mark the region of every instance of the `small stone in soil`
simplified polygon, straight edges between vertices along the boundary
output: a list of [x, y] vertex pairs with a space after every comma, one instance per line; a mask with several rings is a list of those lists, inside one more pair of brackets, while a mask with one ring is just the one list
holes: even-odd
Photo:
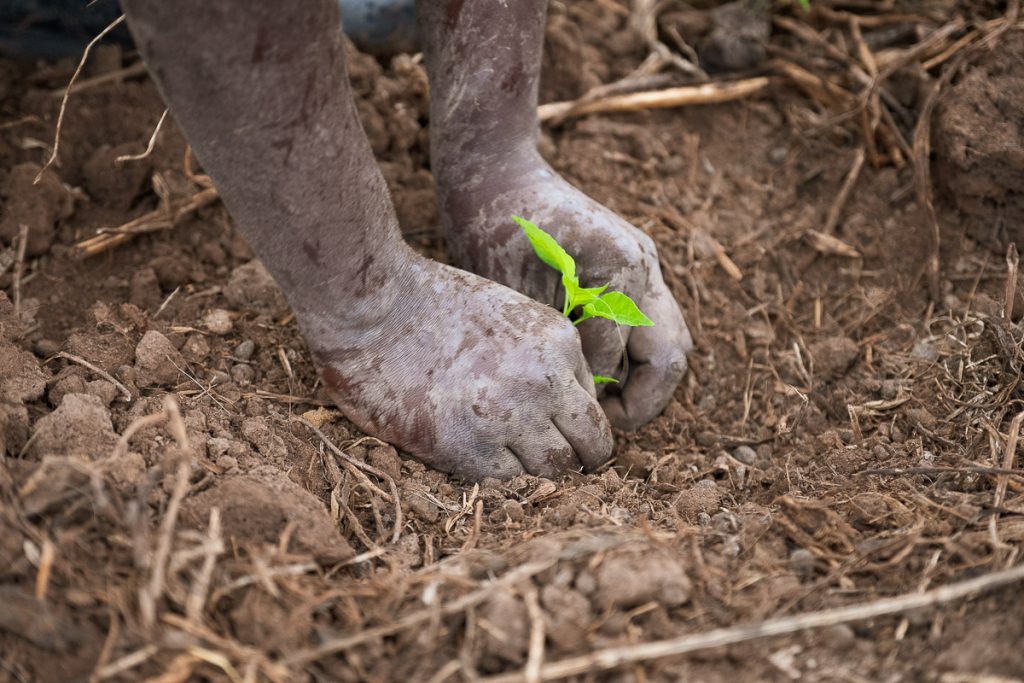
[[768, 157], [769, 162], [776, 166], [782, 164], [788, 156], [788, 148], [779, 146], [774, 148], [769, 152]]
[[697, 444], [703, 447], [710, 447], [718, 442], [718, 435], [714, 432], [706, 430], [699, 432], [696, 436]]
[[856, 640], [855, 634], [852, 628], [846, 624], [835, 624], [822, 629], [820, 636], [822, 642], [828, 647], [837, 650], [844, 650], [854, 644]]
[[251, 358], [255, 350], [255, 343], [251, 340], [244, 340], [235, 347], [232, 354], [237, 360], [247, 361]]
[[438, 521], [440, 510], [427, 496], [429, 489], [424, 483], [413, 479], [408, 479], [401, 482], [401, 500], [405, 508], [424, 521], [431, 523]]
[[251, 308], [263, 309], [274, 315], [284, 312], [287, 308], [287, 301], [270, 274], [261, 262], [255, 259], [238, 267], [233, 270], [228, 283], [224, 288], [223, 292], [228, 301], [238, 309]]
[[251, 365], [245, 364], [236, 364], [231, 369], [231, 378], [238, 384], [243, 385], [251, 383], [255, 377], [255, 373]]
[[208, 373], [207, 378], [211, 385], [218, 386], [232, 382], [230, 375], [226, 372], [219, 370], [213, 370]]
[[501, 511], [511, 522], [522, 522], [525, 517], [525, 513], [522, 504], [515, 500], [507, 500], [502, 504]]
[[210, 347], [204, 335], [196, 333], [190, 335], [186, 340], [181, 350], [183, 355], [187, 361], [194, 363], [202, 363], [210, 353]]
[[816, 561], [814, 555], [809, 550], [802, 548], [798, 548], [791, 552], [789, 560], [790, 568], [799, 576], [806, 578], [812, 575], [815, 570]]
[[757, 458], [757, 454], [751, 446], [742, 445], [733, 450], [733, 457], [740, 462], [746, 465], [753, 465]]
[[487, 654], [518, 663], [525, 659], [530, 629], [528, 616], [524, 603], [507, 590], [499, 590], [482, 606], [481, 617], [501, 629], [501, 635], [486, 630], [484, 637], [484, 648]]
[[211, 332], [218, 335], [224, 335], [229, 333], [233, 328], [233, 323], [231, 315], [227, 310], [217, 308], [209, 310], [204, 316], [202, 323], [205, 328]]

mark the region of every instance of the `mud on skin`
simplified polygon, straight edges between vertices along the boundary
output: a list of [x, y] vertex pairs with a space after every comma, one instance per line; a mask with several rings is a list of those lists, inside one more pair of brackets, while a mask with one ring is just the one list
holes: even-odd
[[435, 468], [473, 478], [507, 478], [524, 472], [551, 477], [571, 470], [594, 469], [611, 455], [612, 435], [594, 395], [593, 383], [573, 326], [553, 309], [541, 306], [502, 286], [417, 256], [403, 268], [398, 301], [380, 325], [355, 334], [332, 333], [332, 318], [307, 317], [302, 326], [307, 339], [330, 339], [329, 346], [312, 347], [332, 397], [350, 419], [363, 430], [380, 436]]
[[447, 3], [419, 2], [417, 8], [431, 88], [431, 158], [449, 250], [456, 265], [511, 287], [549, 305], [560, 306], [558, 274], [537, 260], [510, 216], [523, 215], [550, 232], [575, 257], [586, 286], [610, 285], [630, 296], [655, 322], [654, 328], [618, 328], [602, 320], [590, 320], [579, 327], [585, 355], [595, 373], [619, 378], [619, 384], [608, 387], [601, 403], [614, 426], [633, 430], [660, 414], [686, 369], [686, 354], [693, 344], [680, 309], [663, 280], [653, 240], [566, 182], [536, 152], [539, 129], [536, 112], [547, 0], [507, 4], [493, 0], [466, 4], [453, 0]]
[[611, 457], [612, 440], [609, 425], [597, 402], [590, 373], [573, 326], [553, 309], [497, 284], [417, 256], [402, 240], [394, 210], [352, 101], [335, 2], [302, 3], [283, 16], [276, 8], [241, 2], [205, 3], [194, 0], [173, 5], [153, 0], [131, 0], [124, 3], [130, 29], [167, 102], [243, 234], [281, 286], [340, 408], [359, 426], [386, 439], [436, 468], [470, 477], [509, 477], [524, 471], [545, 476], [597, 466]]

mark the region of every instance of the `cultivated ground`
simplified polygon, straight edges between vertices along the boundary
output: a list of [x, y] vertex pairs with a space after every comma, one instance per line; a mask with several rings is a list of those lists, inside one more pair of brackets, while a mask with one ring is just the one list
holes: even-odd
[[[1024, 238], [1024, 36], [1016, 2], [915, 0], [874, 3], [813, 0], [811, 16], [785, 4], [758, 19], [667, 2], [659, 9], [598, 1], [553, 4], [549, 24], [542, 101], [569, 101], [622, 78], [619, 92], [692, 83], [693, 45], [714, 82], [769, 77], [767, 87], [731, 103], [631, 113], [600, 113], [548, 122], [541, 151], [567, 178], [648, 232], [659, 244], [665, 275], [686, 312], [696, 343], [689, 373], [664, 415], [636, 434], [618, 434], [615, 462], [601, 472], [556, 483], [530, 477], [468, 484], [426, 469], [360, 432], [330, 409], [285, 302], [242, 239], [169, 120], [147, 158], [117, 164], [116, 157], [142, 153], [164, 108], [133, 53], [109, 46], [95, 52], [66, 110], [58, 164], [31, 183], [51, 151], [60, 97], [76, 63], [0, 63], [0, 283], [10, 299], [0, 301], [0, 470], [0, 681], [380, 681], [539, 680], [560, 675], [615, 681], [1001, 681], [1024, 678], [1024, 600], [1019, 582], [942, 605], [852, 621], [826, 615], [815, 629], [666, 657], [701, 632], [919, 593], [1018, 565], [1024, 537], [1024, 476], [1015, 453], [1022, 402], [1021, 301], [1015, 256], [1006, 257], [1006, 237]], [[352, 52], [352, 76], [363, 121], [391, 187], [407, 239], [431, 256], [444, 257], [428, 162], [426, 77], [417, 57], [401, 56], [386, 63]], [[586, 655], [625, 647], [623, 664], [609, 671]], [[629, 646], [668, 640], [650, 651]]]

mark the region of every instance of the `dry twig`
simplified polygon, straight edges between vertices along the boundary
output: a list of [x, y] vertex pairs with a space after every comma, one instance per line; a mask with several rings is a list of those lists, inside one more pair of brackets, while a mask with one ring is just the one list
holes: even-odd
[[45, 599], [49, 587], [56, 550], [54, 543], [47, 536], [43, 540], [40, 555], [38, 572], [36, 577], [35, 594], [36, 599], [41, 601]]
[[[392, 543], [396, 543], [400, 537], [403, 524], [403, 518], [400, 499], [397, 486], [393, 478], [388, 474], [377, 468], [357, 460], [337, 447], [319, 428], [304, 420], [296, 417], [296, 421], [312, 430], [333, 453], [344, 461], [349, 468], [367, 489], [383, 498], [394, 505], [395, 511], [395, 518]], [[369, 480], [364, 471], [370, 473], [388, 483], [391, 494], [386, 493]]]
[[528, 654], [527, 661], [524, 672], [525, 683], [539, 683], [541, 679], [541, 671], [544, 659], [545, 631], [544, 615], [540, 607], [537, 588], [529, 584], [524, 593], [524, 597], [530, 621], [530, 630]]
[[131, 402], [132, 398], [132, 394], [125, 385], [101, 368], [78, 356], [62, 351], [57, 353], [54, 357], [61, 358], [74, 362], [93, 371], [103, 379], [111, 383], [121, 391], [125, 398], [125, 402]]
[[68, 101], [71, 89], [82, 70], [87, 60], [91, 49], [110, 32], [124, 21], [125, 17], [123, 13], [88, 43], [84, 50], [82, 57], [65, 90], [59, 110], [55, 131], [55, 138], [51, 154], [40, 170], [33, 182], [38, 183], [47, 169], [54, 164], [58, 156], [62, 127]]
[[596, 113], [627, 112], [725, 102], [743, 98], [765, 89], [771, 81], [765, 77], [757, 77], [739, 81], [709, 83], [693, 86], [687, 86], [609, 96], [584, 102], [577, 101], [548, 103], [538, 107], [538, 117], [541, 122]]
[[1013, 312], [1018, 286], [1019, 262], [1019, 255], [1015, 244], [1011, 242], [1008, 247], [1006, 256], [1007, 272], [1004, 290], [1003, 315], [1004, 319], [1008, 324], [1012, 319]]
[[152, 134], [145, 150], [141, 153], [137, 155], [125, 155], [119, 156], [115, 159], [115, 163], [120, 164], [130, 161], [142, 160], [149, 156], [152, 152], [154, 148], [160, 131], [168, 114], [169, 110], [165, 109], [158, 121]]
[[15, 262], [15, 267], [13, 275], [13, 302], [15, 317], [20, 319], [21, 307], [21, 284], [24, 268], [29, 228], [27, 224], [20, 224], [19, 229], [17, 254]]
[[[706, 632], [646, 643], [610, 648], [580, 656], [563, 659], [544, 666], [540, 673], [540, 680], [549, 681], [614, 669], [627, 664], [659, 659], [813, 629], [897, 614], [941, 605], [1024, 581], [1024, 564], [1015, 567], [919, 593], [911, 593], [858, 605], [836, 608], [738, 626], [716, 629]], [[524, 672], [515, 672], [482, 679], [482, 683], [518, 683], [527, 680]]]
[[821, 231], [825, 235], [832, 236], [838, 223], [842, 212], [864, 165], [865, 157], [865, 148], [858, 148], [855, 153], [849, 169], [838, 194], [831, 206], [825, 223]]
[[140, 590], [139, 601], [144, 626], [148, 628], [155, 624], [156, 612], [156, 604], [163, 592], [167, 565], [180, 506], [188, 490], [191, 471], [191, 455], [185, 426], [176, 401], [172, 395], [166, 395], [164, 402], [164, 410], [168, 417], [168, 430], [175, 439], [182, 456], [176, 472], [174, 486], [161, 524], [156, 548], [153, 555], [149, 583]]
[[[1013, 466], [1015, 460], [1022, 422], [1024, 422], [1024, 412], [1017, 414], [1011, 421], [1003, 455], [1002, 470], [1009, 472], [1014, 472]], [[1008, 474], [1002, 473], [998, 476], [993, 506], [997, 509], [1001, 508], [1005, 499], [1009, 478]]]
[[[658, 0], [633, 0], [633, 8], [630, 22], [633, 28], [640, 36], [654, 55], [663, 63], [670, 64], [689, 76], [705, 80], [709, 77], [695, 61], [691, 61], [672, 51], [658, 38], [657, 19], [659, 4]], [[691, 48], [686, 51], [691, 54], [691, 60], [696, 56]], [[681, 43], [683, 39], [677, 34], [677, 38]]]
[[186, 616], [191, 621], [199, 621], [204, 607], [217, 558], [225, 550], [221, 534], [221, 521], [219, 508], [213, 506], [210, 511], [209, 524], [206, 540], [203, 545], [204, 555], [204, 561], [197, 578], [193, 583], [186, 604]]
[[830, 234], [821, 232], [814, 230], [808, 230], [806, 234], [806, 238], [809, 244], [818, 252], [823, 254], [854, 258], [858, 258], [862, 255], [855, 248]]
[[83, 258], [96, 255], [128, 241], [136, 235], [168, 229], [173, 227], [190, 214], [216, 201], [220, 196], [215, 188], [210, 187], [199, 191], [186, 200], [171, 203], [167, 208], [162, 206], [120, 226], [113, 228], [101, 228], [100, 233], [75, 245], [78, 255]]
[[441, 616], [459, 613], [480, 604], [495, 592], [513, 586], [542, 572], [554, 564], [554, 560], [527, 563], [513, 569], [501, 577], [486, 583], [478, 589], [440, 607], [434, 606], [408, 614], [392, 623], [363, 630], [348, 636], [331, 639], [314, 648], [298, 651], [285, 658], [284, 664], [292, 666], [307, 664], [327, 656], [350, 649], [361, 644], [397, 633], [419, 625]]
[[112, 70], [94, 77], [82, 80], [77, 82], [73, 85], [55, 90], [52, 94], [56, 97], [68, 94], [74, 94], [104, 84], [147, 74], [147, 68], [143, 62], [139, 61], [123, 68]]

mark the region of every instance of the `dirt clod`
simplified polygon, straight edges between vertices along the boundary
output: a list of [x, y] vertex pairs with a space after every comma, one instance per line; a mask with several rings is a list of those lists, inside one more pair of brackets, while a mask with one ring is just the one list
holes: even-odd
[[125, 210], [129, 208], [149, 179], [151, 166], [148, 159], [122, 163], [116, 161], [118, 157], [138, 154], [137, 143], [127, 142], [113, 146], [103, 146], [97, 149], [83, 167], [83, 172], [86, 190], [96, 201]]
[[23, 351], [14, 345], [0, 340], [0, 400], [15, 402], [33, 401], [41, 397], [45, 390], [49, 375], [42, 368], [33, 354], [27, 351]]
[[826, 381], [834, 379], [844, 373], [857, 360], [860, 350], [855, 341], [847, 337], [828, 337], [828, 338], [812, 343], [808, 349], [814, 364], [814, 372], [820, 378]]
[[194, 524], [204, 526], [211, 508], [215, 506], [221, 509], [225, 536], [241, 542], [259, 541], [276, 545], [289, 525], [296, 548], [326, 563], [340, 562], [352, 556], [353, 552], [346, 540], [341, 536], [323, 504], [310, 493], [285, 477], [276, 473], [269, 477], [250, 475], [227, 475], [221, 478], [209, 489], [189, 499], [186, 510], [187, 514]]
[[29, 227], [26, 253], [30, 256], [37, 256], [47, 252], [54, 240], [58, 221], [68, 218], [73, 213], [73, 201], [70, 192], [64, 187], [59, 178], [51, 169], [45, 172], [38, 184], [33, 183], [42, 167], [33, 163], [22, 163], [10, 169], [0, 189], [2, 212], [0, 216], [0, 238], [11, 244], [19, 233], [21, 224]]
[[155, 385], [161, 386], [168, 385], [173, 385], [185, 379], [182, 371], [186, 366], [185, 360], [177, 349], [166, 336], [155, 330], [148, 330], [139, 342], [135, 350], [135, 361], [136, 383], [141, 387]]
[[1002, 254], [1011, 241], [1024, 250], [1024, 76], [1019, 67], [1024, 57], [1024, 35], [1011, 31], [998, 49], [986, 52], [981, 61], [957, 82], [941, 101], [936, 116], [933, 134], [937, 158], [936, 177], [968, 219], [966, 225], [973, 236]]
[[389, 445], [383, 446], [376, 446], [370, 449], [368, 456], [368, 462], [373, 466], [383, 471], [397, 481], [401, 479], [401, 472], [402, 462], [395, 448]]
[[109, 411], [101, 400], [92, 395], [71, 393], [63, 396], [60, 405], [52, 412], [39, 419], [34, 426], [28, 452], [29, 456], [38, 459], [48, 456], [77, 456], [92, 460], [108, 455], [117, 441]]
[[234, 269], [228, 282], [224, 288], [224, 296], [234, 306], [240, 309], [254, 308], [268, 312], [273, 315], [279, 315], [287, 308], [287, 304], [282, 293], [270, 274], [261, 262], [255, 259]]
[[721, 5], [711, 12], [712, 27], [710, 34], [700, 46], [700, 58], [706, 69], [713, 72], [746, 70], [758, 66], [766, 57], [766, 45], [770, 30], [770, 17], [767, 6], [762, 3], [750, 0], [738, 0]]
[[692, 586], [684, 567], [676, 557], [665, 553], [617, 554], [608, 556], [597, 571], [597, 601], [604, 608], [613, 607], [629, 609], [651, 601], [656, 601], [668, 607], [681, 605], [689, 599]]
[[685, 519], [694, 520], [699, 513], [711, 514], [718, 510], [723, 494], [716, 482], [711, 479], [702, 479], [679, 494], [678, 508]]
[[529, 635], [529, 620], [526, 608], [521, 600], [508, 591], [499, 591], [486, 602], [481, 611], [481, 618], [487, 625], [484, 630], [484, 650], [487, 655], [496, 656], [513, 663], [521, 663], [525, 658]]

